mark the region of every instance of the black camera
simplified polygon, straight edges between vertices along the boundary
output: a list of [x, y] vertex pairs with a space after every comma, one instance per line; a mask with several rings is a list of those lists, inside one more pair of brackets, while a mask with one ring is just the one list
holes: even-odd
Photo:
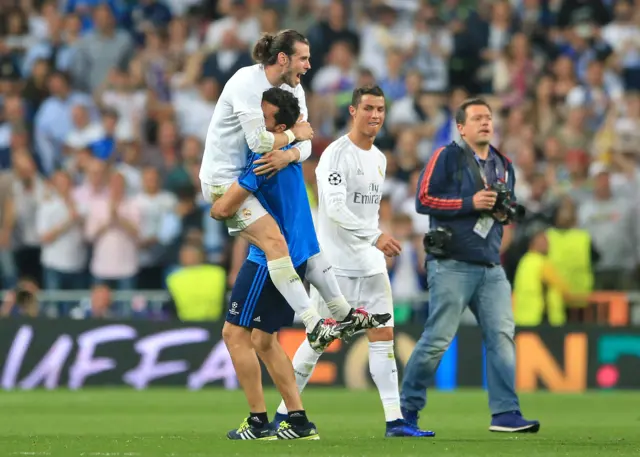
[[425, 234], [423, 241], [423, 245], [426, 253], [433, 255], [435, 257], [446, 257], [450, 254], [448, 248], [453, 235], [452, 231], [449, 227], [441, 226]]
[[509, 220], [520, 221], [524, 218], [526, 212], [525, 207], [516, 203], [511, 200], [511, 194], [505, 183], [501, 182], [497, 182], [488, 189], [497, 193], [496, 202], [492, 210], [494, 212], [501, 212], [505, 214]]

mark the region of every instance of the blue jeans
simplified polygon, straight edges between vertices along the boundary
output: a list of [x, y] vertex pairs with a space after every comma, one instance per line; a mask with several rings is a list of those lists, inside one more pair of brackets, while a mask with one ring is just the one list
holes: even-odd
[[401, 396], [401, 407], [411, 411], [420, 411], [425, 407], [427, 386], [431, 385], [442, 356], [451, 343], [458, 329], [461, 315], [467, 305], [470, 309], [481, 327], [484, 342], [486, 347], [489, 406], [492, 414], [516, 410], [520, 410], [518, 398], [515, 389], [515, 351], [514, 336], [515, 328], [511, 300], [511, 289], [502, 266], [490, 268], [454, 260], [430, 260], [427, 267], [430, 298], [428, 315], [423, 333], [417, 343], [404, 371]]
[[5, 289], [10, 289], [14, 287], [17, 281], [17, 271], [13, 256], [12, 250], [0, 250], [0, 290]]
[[120, 291], [130, 291], [135, 290], [136, 286], [136, 279], [135, 275], [130, 277], [121, 278], [115, 279], [110, 279], [95, 277], [93, 279], [93, 285], [107, 285], [110, 289]]
[[45, 289], [52, 290], [83, 290], [86, 286], [84, 279], [84, 271], [76, 272], [63, 272], [45, 267], [44, 270], [44, 276], [43, 280]]
[[[51, 268], [43, 267], [43, 285], [46, 290], [60, 291], [61, 290], [81, 290], [85, 288], [84, 273], [83, 271], [77, 272], [62, 272]], [[76, 303], [72, 302], [58, 302], [57, 305], [58, 314], [65, 317]], [[50, 304], [55, 306], [55, 303]]]

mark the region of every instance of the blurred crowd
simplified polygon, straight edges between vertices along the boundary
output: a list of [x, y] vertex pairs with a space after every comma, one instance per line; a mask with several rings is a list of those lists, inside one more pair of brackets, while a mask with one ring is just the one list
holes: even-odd
[[[0, 27], [0, 290], [13, 288], [20, 280], [45, 290], [93, 289], [98, 298], [104, 290], [166, 289], [166, 275], [180, 267], [209, 264], [221, 267], [226, 285], [232, 285], [247, 247], [227, 236], [224, 225], [211, 219], [199, 193], [198, 173], [208, 124], [223, 85], [238, 68], [251, 64], [250, 50], [261, 34], [291, 27], [306, 34], [311, 44], [311, 69], [303, 78], [311, 122], [315, 129], [314, 156], [303, 164], [312, 208], [316, 206], [315, 164], [324, 147], [349, 128], [348, 106], [354, 86], [377, 82], [389, 99], [386, 123], [377, 143], [389, 160], [380, 224], [403, 242], [403, 254], [388, 263], [398, 313], [415, 308], [416, 297], [426, 290], [422, 236], [428, 229], [428, 218], [414, 212], [417, 177], [434, 150], [458, 138], [453, 116], [455, 107], [470, 95], [483, 95], [494, 109], [495, 146], [515, 162], [518, 198], [528, 209], [528, 219], [507, 229], [503, 246], [504, 264], [511, 280], [529, 245], [531, 224], [563, 222], [588, 232], [596, 254], [593, 264], [597, 289], [624, 290], [636, 288], [640, 245], [640, 1], [622, 0], [147, 0], [24, 0], [1, 2]], [[86, 314], [100, 316], [110, 309], [110, 299], [97, 298]]]

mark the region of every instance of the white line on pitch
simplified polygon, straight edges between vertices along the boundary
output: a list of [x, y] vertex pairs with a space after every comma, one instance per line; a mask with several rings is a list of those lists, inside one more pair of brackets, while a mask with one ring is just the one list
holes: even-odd
[[52, 454], [49, 452], [31, 452], [25, 451], [23, 452], [14, 452], [10, 455], [14, 455], [33, 456], [47, 456]]

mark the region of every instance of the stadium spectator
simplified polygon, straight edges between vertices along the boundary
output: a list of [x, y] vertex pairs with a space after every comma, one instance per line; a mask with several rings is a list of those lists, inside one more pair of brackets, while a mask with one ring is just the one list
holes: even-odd
[[82, 174], [79, 178], [81, 182], [74, 190], [74, 198], [78, 205], [80, 212], [85, 218], [95, 202], [108, 197], [108, 189], [107, 185], [108, 179], [108, 167], [107, 163], [99, 159], [90, 157], [90, 153], [87, 149], [82, 152], [78, 152], [76, 156], [77, 161], [71, 169], [77, 174]]
[[34, 119], [34, 129], [35, 143], [40, 162], [44, 172], [47, 176], [51, 174], [57, 166], [61, 163], [64, 143], [73, 128], [72, 117], [72, 107], [79, 104], [83, 104], [88, 107], [93, 107], [91, 96], [75, 90], [68, 75], [61, 72], [53, 72], [48, 79], [48, 89], [51, 95], [42, 103]]
[[70, 313], [70, 317], [77, 319], [84, 319], [88, 318], [95, 319], [106, 319], [111, 318], [117, 315], [113, 307], [112, 293], [111, 290], [107, 284], [95, 284], [91, 289], [91, 294], [89, 298], [81, 302], [78, 307], [74, 308]]
[[127, 195], [134, 198], [140, 194], [143, 189], [143, 173], [141, 161], [141, 153], [139, 143], [135, 141], [129, 142], [121, 142], [117, 144], [117, 154], [121, 161], [115, 165], [115, 170], [122, 174], [126, 183]]
[[0, 287], [7, 290], [13, 286], [16, 276], [16, 270], [12, 252], [12, 237], [14, 229], [15, 219], [15, 205], [13, 197], [13, 177], [11, 171], [0, 171]]
[[71, 69], [76, 87], [92, 92], [102, 84], [109, 74], [111, 69], [127, 67], [126, 66], [133, 50], [132, 38], [126, 31], [116, 29], [115, 17], [108, 4], [98, 4], [93, 11], [94, 29], [86, 34], [79, 40]]
[[140, 139], [145, 120], [146, 122], [148, 94], [143, 88], [138, 86], [135, 78], [130, 73], [114, 68], [109, 73], [105, 81], [96, 91], [96, 98], [98, 105], [105, 111], [102, 113], [111, 113], [112, 118], [117, 119], [117, 124], [113, 127], [112, 134], [119, 139], [127, 140]]
[[41, 310], [37, 295], [39, 291], [38, 283], [26, 275], [19, 280], [15, 289], [11, 290], [5, 295], [0, 308], [0, 317], [20, 316], [34, 318], [40, 316]]
[[[554, 227], [547, 229], [548, 252], [547, 256], [559, 275], [564, 279], [572, 291], [582, 294], [590, 294], [594, 287], [594, 267], [599, 260], [600, 256], [589, 233], [585, 230], [577, 227], [578, 221], [577, 209], [574, 201], [569, 197], [563, 197], [557, 206], [554, 221]], [[565, 300], [565, 307], [570, 321], [584, 320], [584, 311], [588, 305], [587, 301]]]
[[409, 321], [413, 310], [413, 301], [426, 291], [426, 275], [424, 264], [425, 256], [421, 236], [417, 235], [418, 242], [416, 243], [416, 233], [420, 233], [421, 229], [415, 229], [410, 215], [400, 213], [395, 215], [391, 221], [391, 235], [401, 243], [402, 250], [399, 256], [392, 258], [386, 257], [394, 300], [394, 322], [401, 323]]
[[630, 200], [612, 195], [610, 169], [605, 165], [596, 161], [591, 167], [590, 174], [594, 180], [593, 194], [581, 204], [579, 211], [579, 223], [581, 227], [587, 230], [593, 239], [597, 250], [600, 254], [600, 258], [595, 267], [595, 286], [597, 290], [628, 290], [635, 287], [634, 275], [638, 264], [638, 248], [640, 241], [638, 230], [636, 209]]
[[184, 88], [180, 91], [176, 91], [176, 96], [172, 102], [174, 111], [181, 133], [184, 135], [195, 136], [203, 145], [206, 138], [209, 122], [213, 113], [220, 91], [219, 83], [213, 78], [208, 78], [202, 78], [198, 85], [190, 89]]
[[174, 268], [178, 265], [180, 248], [187, 241], [194, 243], [203, 243], [203, 213], [196, 203], [196, 189], [189, 184], [177, 190], [177, 204], [173, 210], [164, 214], [162, 220], [158, 238], [160, 242], [164, 247], [166, 251], [165, 258], [165, 264], [170, 268]]
[[567, 282], [569, 278], [563, 275], [555, 267], [548, 257], [549, 246], [547, 233], [544, 226], [540, 224], [535, 224], [530, 227], [530, 232], [527, 237], [529, 248], [527, 253], [522, 257], [516, 273], [513, 291], [514, 317], [515, 325], [524, 326], [535, 326], [547, 323], [553, 326], [561, 326], [567, 322], [567, 308], [576, 304], [584, 308], [589, 292], [580, 292]]
[[108, 197], [104, 196], [96, 198], [91, 204], [86, 217], [85, 234], [88, 241], [92, 243], [92, 257], [90, 270], [94, 283], [107, 285], [118, 290], [133, 290], [136, 285], [136, 278], [139, 268], [139, 250], [138, 241], [140, 233], [140, 214], [139, 209], [133, 201], [126, 196], [126, 185], [124, 177], [118, 173], [112, 173], [109, 179], [109, 190]]
[[12, 159], [14, 172], [13, 187], [13, 202], [15, 206], [15, 222], [13, 234], [13, 249], [15, 262], [19, 277], [27, 276], [31, 278], [38, 284], [42, 284], [42, 266], [40, 261], [41, 249], [41, 244], [37, 229], [37, 212], [39, 204], [43, 201], [47, 191], [45, 181], [38, 173], [35, 162], [29, 152], [22, 150], [14, 151]]
[[225, 307], [226, 272], [222, 267], [205, 264], [202, 248], [199, 244], [188, 242], [181, 247], [180, 254], [180, 268], [168, 275], [167, 282], [176, 314], [181, 321], [218, 321], [223, 314]]
[[[37, 213], [36, 226], [41, 245], [41, 262], [43, 269], [43, 288], [51, 290], [78, 290], [86, 288], [84, 272], [87, 261], [87, 249], [83, 234], [83, 219], [79, 211], [77, 202], [72, 193], [72, 182], [69, 174], [63, 171], [57, 171], [52, 178], [53, 189], [49, 189], [44, 199], [40, 202]], [[59, 309], [60, 315], [65, 315], [70, 306]]]
[[73, 156], [74, 150], [86, 148], [103, 138], [105, 134], [101, 125], [97, 120], [92, 122], [87, 106], [81, 104], [77, 104], [71, 107], [72, 129], [65, 139], [64, 143], [66, 147], [64, 156]]
[[160, 232], [163, 216], [174, 211], [178, 200], [173, 193], [160, 189], [160, 178], [156, 169], [152, 167], [145, 167], [142, 177], [143, 191], [135, 197], [135, 203], [140, 213], [139, 259], [140, 269], [136, 286], [144, 290], [163, 289], [164, 258], [165, 249], [159, 240]]

